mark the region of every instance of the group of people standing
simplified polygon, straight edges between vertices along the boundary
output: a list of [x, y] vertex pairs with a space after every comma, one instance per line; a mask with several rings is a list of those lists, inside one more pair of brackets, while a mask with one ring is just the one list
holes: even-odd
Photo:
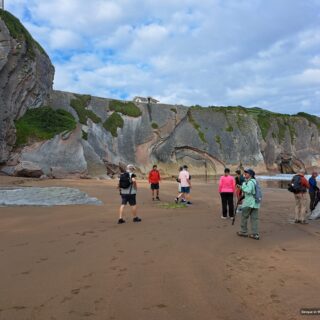
[[[248, 237], [256, 240], [260, 239], [258, 227], [260, 203], [256, 201], [255, 195], [256, 193], [256, 187], [255, 172], [251, 169], [245, 169], [242, 176], [240, 169], [236, 171], [236, 178], [230, 175], [230, 168], [224, 168], [224, 175], [220, 178], [218, 190], [221, 196], [222, 210], [222, 219], [233, 218], [236, 213], [234, 206], [234, 194], [237, 198], [237, 207], [241, 205], [241, 230], [236, 234], [243, 237]], [[248, 224], [249, 218], [251, 225], [251, 233], [248, 232]]]
[[[258, 183], [255, 178], [255, 172], [251, 169], [245, 169], [243, 173], [239, 170], [236, 170], [236, 177], [230, 176], [230, 168], [224, 168], [224, 175], [220, 177], [218, 190], [221, 197], [222, 209], [221, 219], [234, 218], [237, 210], [241, 211], [241, 228], [237, 235], [243, 237], [248, 237], [256, 240], [260, 240], [259, 229], [259, 213], [260, 203], [256, 197]], [[314, 171], [308, 181], [304, 176], [305, 170], [300, 170], [298, 174], [293, 177], [292, 184], [296, 179], [298, 182], [298, 190], [294, 192], [295, 202], [295, 223], [307, 224], [306, 219], [307, 212], [306, 207], [307, 201], [306, 194], [308, 188], [310, 197], [310, 212], [314, 209], [316, 195], [319, 190], [316, 180], [318, 173]], [[137, 190], [137, 186], [136, 177], [134, 173], [135, 169], [134, 165], [128, 165], [126, 172], [120, 175], [119, 187], [121, 198], [121, 205], [119, 211], [119, 217], [118, 224], [126, 223], [123, 217], [123, 211], [126, 204], [129, 203], [133, 217], [133, 222], [141, 222], [141, 218], [137, 216], [136, 196]], [[188, 168], [185, 164], [180, 170], [179, 175], [176, 180], [179, 184], [178, 194], [175, 199], [176, 204], [180, 201], [187, 204], [193, 204], [190, 200], [191, 182], [191, 176], [188, 171]], [[148, 180], [150, 185], [152, 200], [156, 200], [160, 201], [159, 194], [161, 176], [156, 164], [149, 173]], [[248, 232], [248, 223], [249, 219], [251, 226], [251, 233]], [[236, 209], [234, 206], [234, 194], [236, 197]]]

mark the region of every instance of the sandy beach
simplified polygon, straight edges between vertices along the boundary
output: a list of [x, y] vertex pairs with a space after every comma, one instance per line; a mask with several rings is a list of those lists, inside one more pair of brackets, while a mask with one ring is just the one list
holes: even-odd
[[77, 188], [103, 201], [102, 206], [82, 205], [43, 207], [0, 207], [0, 273], [1, 277], [0, 296], [0, 320], [73, 320], [77, 319], [126, 320], [192, 320], [305, 319], [300, 313], [301, 308], [320, 308], [319, 295], [320, 281], [319, 276], [320, 236], [319, 221], [313, 221], [306, 225], [297, 225], [292, 223], [294, 205], [293, 196], [286, 189], [264, 188], [264, 199], [260, 214], [261, 241], [238, 237], [235, 232], [239, 230], [239, 216], [233, 227], [230, 220], [221, 220], [220, 200], [215, 183], [193, 182], [192, 197], [193, 205], [186, 208], [164, 209], [161, 204], [172, 202], [178, 186], [174, 181], [161, 182], [161, 202], [152, 202], [147, 181], [139, 181], [138, 205], [142, 223], [132, 223], [129, 208], [125, 210], [127, 223], [117, 226], [118, 210], [120, 200], [115, 181], [81, 180], [48, 180], [44, 181], [0, 176], [0, 186], [64, 186]]

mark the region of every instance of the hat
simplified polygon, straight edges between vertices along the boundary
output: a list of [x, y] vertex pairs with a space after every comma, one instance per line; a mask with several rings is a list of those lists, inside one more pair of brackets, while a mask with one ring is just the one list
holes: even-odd
[[128, 164], [127, 166], [127, 170], [135, 170], [135, 166], [131, 164]]
[[245, 169], [244, 172], [247, 173], [252, 177], [256, 176], [255, 175], [255, 172], [251, 169], [247, 168], [249, 169]]

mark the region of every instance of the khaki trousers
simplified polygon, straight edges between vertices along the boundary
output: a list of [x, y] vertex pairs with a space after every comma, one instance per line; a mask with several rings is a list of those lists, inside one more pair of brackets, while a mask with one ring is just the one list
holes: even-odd
[[295, 220], [303, 221], [306, 219], [307, 207], [307, 198], [306, 193], [296, 193], [298, 194], [294, 194], [295, 200]]

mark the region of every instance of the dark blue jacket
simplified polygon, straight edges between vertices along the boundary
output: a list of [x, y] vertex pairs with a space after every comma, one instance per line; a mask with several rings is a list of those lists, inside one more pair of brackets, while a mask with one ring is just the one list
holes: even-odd
[[309, 193], [314, 192], [318, 190], [316, 179], [312, 177], [309, 178], [309, 183], [310, 187], [309, 189]]

